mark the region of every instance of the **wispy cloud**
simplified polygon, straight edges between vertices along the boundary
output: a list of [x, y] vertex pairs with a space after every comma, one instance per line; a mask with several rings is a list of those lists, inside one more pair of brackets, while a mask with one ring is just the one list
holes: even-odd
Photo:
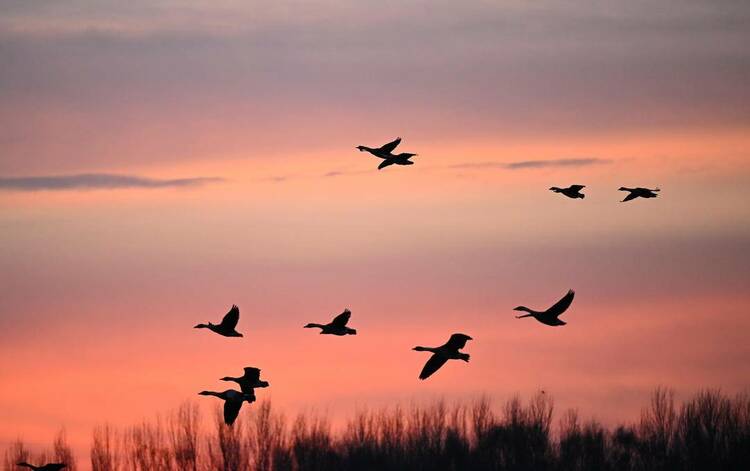
[[177, 188], [194, 187], [209, 183], [222, 182], [223, 178], [211, 177], [205, 177], [170, 179], [158, 179], [139, 176], [114, 174], [84, 174], [49, 176], [13, 177], [0, 177], [0, 190], [29, 191], [52, 190], [99, 189], [157, 188]]
[[449, 168], [466, 169], [497, 168], [513, 170], [543, 168], [560, 167], [579, 167], [600, 164], [610, 163], [611, 161], [607, 159], [591, 158], [578, 158], [574, 159], [533, 160], [510, 162], [499, 162], [495, 161], [477, 162], [472, 162], [453, 165]]
[[356, 175], [368, 173], [372, 173], [372, 169], [367, 170], [355, 170], [351, 171], [337, 170], [327, 172], [322, 175], [324, 177], [333, 177], [349, 175]]

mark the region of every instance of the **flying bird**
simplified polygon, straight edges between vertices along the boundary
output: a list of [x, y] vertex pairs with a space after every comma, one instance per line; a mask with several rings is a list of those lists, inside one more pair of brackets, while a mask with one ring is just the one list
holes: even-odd
[[351, 312], [349, 309], [345, 309], [342, 313], [335, 317], [330, 323], [326, 324], [309, 323], [303, 327], [308, 328], [320, 328], [321, 330], [320, 334], [328, 334], [340, 336], [349, 335], [356, 335], [356, 330], [346, 326], [351, 316]]
[[661, 190], [658, 188], [652, 190], [645, 188], [637, 187], [639, 188], [632, 188], [620, 187], [618, 191], [626, 191], [630, 193], [620, 202], [626, 202], [635, 199], [639, 197], [644, 198], [654, 198], [658, 196], [657, 193]]
[[586, 187], [584, 185], [572, 185], [567, 188], [551, 187], [550, 190], [556, 193], [560, 193], [570, 198], [574, 199], [578, 198], [582, 199], [586, 196], [579, 191]]
[[378, 170], [394, 164], [399, 165], [413, 165], [414, 163], [410, 158], [417, 155], [413, 153], [407, 153], [393, 154], [394, 149], [402, 142], [400, 137], [378, 148], [372, 148], [365, 146], [357, 146], [357, 149], [361, 151], [366, 151], [379, 158], [383, 159], [383, 162], [378, 166]]
[[225, 423], [230, 426], [234, 423], [244, 402], [252, 402], [250, 397], [242, 392], [230, 389], [222, 392], [206, 391], [201, 391], [198, 395], [214, 396], [224, 400], [224, 407], [223, 414]]
[[63, 469], [67, 467], [67, 465], [62, 463], [51, 463], [40, 466], [36, 466], [29, 464], [25, 462], [18, 462], [17, 466], [29, 468], [36, 471], [58, 471]]
[[265, 388], [269, 386], [269, 382], [260, 380], [260, 375], [261, 371], [259, 368], [251, 367], [245, 367], [243, 376], [239, 377], [229, 377], [229, 376], [221, 378], [222, 381], [232, 381], [238, 383], [241, 389], [242, 393], [248, 396], [247, 402], [253, 402], [256, 400], [254, 388]]
[[550, 326], [563, 326], [567, 323], [557, 318], [568, 309], [572, 302], [575, 295], [574, 290], [569, 290], [567, 294], [551, 307], [545, 311], [535, 311], [523, 306], [518, 306], [513, 310], [528, 312], [528, 314], [515, 317], [517, 318], [534, 317], [537, 321]]
[[433, 353], [424, 366], [419, 376], [420, 381], [429, 377], [444, 365], [450, 359], [458, 359], [469, 363], [470, 355], [468, 354], [459, 352], [459, 350], [465, 347], [467, 341], [473, 339], [470, 336], [459, 333], [454, 333], [444, 345], [437, 347], [424, 347], [418, 346], [413, 348], [414, 351], [427, 351]]
[[207, 328], [220, 335], [228, 337], [243, 337], [243, 335], [235, 330], [239, 319], [239, 308], [235, 305], [233, 305], [229, 312], [225, 315], [220, 324], [213, 324], [209, 322], [208, 324], [198, 324], [193, 328]]

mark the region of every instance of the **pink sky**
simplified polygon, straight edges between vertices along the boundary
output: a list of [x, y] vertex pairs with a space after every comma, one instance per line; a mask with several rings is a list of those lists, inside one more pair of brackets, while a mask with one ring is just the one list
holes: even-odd
[[[655, 386], [667, 384], [683, 396], [706, 386], [732, 392], [748, 389], [749, 384], [750, 230], [750, 126], [746, 80], [750, 65], [746, 38], [749, 8], [697, 2], [679, 11], [612, 4], [612, 15], [594, 5], [548, 2], [545, 9], [514, 1], [502, 7], [437, 2], [428, 15], [422, 3], [384, 6], [368, 23], [360, 18], [368, 9], [320, 1], [316, 8], [275, 7], [257, 14], [234, 2], [192, 2], [182, 7], [106, 4], [90, 10], [42, 3], [13, 5], [0, 22], [0, 34], [13, 67], [0, 69], [0, 287], [0, 448], [17, 437], [44, 447], [62, 425], [83, 458], [93, 427], [106, 421], [123, 426], [166, 412], [249, 365], [260, 366], [272, 386], [258, 394], [290, 413], [312, 406], [342, 418], [359, 406], [489, 396], [499, 402], [518, 392], [525, 397], [541, 388], [553, 393], [559, 410], [573, 407], [607, 422], [633, 420]], [[91, 174], [129, 175], [148, 179], [221, 178], [187, 187], [88, 189], [77, 183], [67, 189], [11, 188], [13, 178]], [[426, 356], [409, 350], [415, 345], [439, 345], [454, 331], [472, 335], [470, 364], [451, 362], [425, 383], [416, 379]], [[571, 288], [578, 294], [562, 329], [514, 319], [516, 305], [544, 308]], [[414, 166], [375, 170], [377, 159], [355, 151], [355, 145], [380, 145], [401, 134], [403, 151], [417, 152]], [[221, 317], [233, 303], [240, 306], [242, 339], [225, 339], [191, 326]], [[301, 328], [305, 323], [325, 321], [348, 306], [357, 337], [331, 338]], [[658, 199], [620, 204], [622, 185], [663, 188]], [[568, 200], [546, 189], [576, 183], [587, 185], [585, 200]], [[513, 163], [547, 162], [517, 169]], [[553, 163], [581, 159], [579, 166]], [[391, 34], [375, 35], [379, 25]]]

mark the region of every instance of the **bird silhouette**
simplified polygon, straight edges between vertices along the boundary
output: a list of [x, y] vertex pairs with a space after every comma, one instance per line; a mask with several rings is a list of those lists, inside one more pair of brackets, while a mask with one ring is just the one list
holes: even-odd
[[36, 466], [29, 464], [25, 462], [20, 462], [16, 465], [22, 467], [26, 467], [36, 471], [58, 471], [63, 469], [67, 467], [67, 465], [62, 463], [51, 463], [40, 466]]
[[269, 382], [260, 380], [260, 376], [261, 370], [254, 367], [245, 367], [243, 376], [239, 377], [229, 377], [229, 376], [221, 378], [222, 381], [232, 381], [238, 383], [242, 392], [248, 396], [247, 402], [253, 402], [256, 400], [255, 393], [255, 388], [265, 388], [269, 386]]
[[209, 322], [208, 324], [198, 324], [193, 328], [207, 328], [220, 335], [228, 337], [243, 337], [243, 335], [235, 330], [239, 319], [239, 308], [235, 305], [233, 305], [229, 312], [224, 316], [220, 324], [213, 324]]
[[528, 312], [526, 315], [516, 316], [516, 318], [534, 317], [537, 321], [550, 326], [563, 326], [567, 323], [557, 318], [568, 309], [572, 302], [575, 295], [574, 290], [569, 290], [567, 294], [551, 307], [545, 311], [535, 311], [523, 306], [518, 306], [513, 310]]
[[254, 398], [252, 398], [242, 392], [231, 389], [222, 392], [208, 391], [201, 391], [198, 395], [214, 396], [224, 400], [224, 411], [223, 409], [224, 421], [226, 424], [231, 426], [235, 422], [244, 401], [253, 402]]
[[356, 335], [356, 330], [346, 326], [351, 316], [351, 312], [349, 309], [345, 309], [342, 313], [335, 317], [330, 323], [326, 324], [309, 323], [303, 327], [306, 328], [320, 328], [321, 330], [320, 334], [327, 334], [340, 336], [349, 335]]
[[379, 158], [383, 159], [383, 161], [378, 167], [378, 171], [390, 165], [412, 165], [415, 163], [409, 159], [418, 154], [410, 153], [393, 154], [394, 149], [402, 142], [400, 137], [378, 148], [372, 148], [365, 146], [357, 146], [357, 149], [361, 151], [366, 151]]
[[630, 193], [620, 202], [626, 202], [640, 197], [643, 198], [654, 198], [658, 196], [657, 193], [661, 190], [658, 188], [652, 190], [645, 188], [637, 187], [639, 188], [634, 188], [620, 187], [617, 191], [626, 191]]
[[556, 193], [560, 193], [570, 198], [574, 199], [578, 198], [582, 199], [586, 196], [579, 191], [586, 187], [584, 185], [572, 185], [567, 188], [551, 187], [550, 190]]
[[413, 348], [414, 351], [427, 351], [433, 353], [424, 366], [419, 376], [420, 381], [429, 377], [444, 365], [450, 359], [458, 359], [469, 363], [470, 355], [468, 354], [459, 352], [459, 350], [465, 347], [467, 341], [473, 339], [470, 336], [459, 333], [454, 333], [444, 345], [437, 347], [424, 347], [418, 346]]

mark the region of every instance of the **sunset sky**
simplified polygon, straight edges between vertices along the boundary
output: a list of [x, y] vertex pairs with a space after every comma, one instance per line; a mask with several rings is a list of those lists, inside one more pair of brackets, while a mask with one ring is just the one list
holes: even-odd
[[[311, 407], [344, 418], [358, 407], [487, 396], [498, 401], [544, 389], [555, 396], [557, 410], [573, 407], [606, 423], [634, 420], [656, 385], [672, 386], [681, 398], [706, 386], [732, 393], [750, 389], [750, 3], [743, 1], [329, 1], [1, 1], [0, 11], [0, 450], [19, 436], [34, 446], [45, 446], [63, 425], [83, 460], [95, 424], [129, 425], [195, 399], [207, 410], [216, 403], [195, 393], [228, 386], [217, 379], [258, 365], [272, 387], [257, 393], [291, 415]], [[451, 362], [424, 383], [416, 378], [428, 355], [410, 351], [414, 345], [439, 346], [454, 332], [468, 333], [471, 363]], [[517, 304], [546, 309], [572, 287], [578, 294], [560, 329], [514, 318]], [[354, 148], [358, 145], [379, 146], [401, 135], [400, 151], [417, 153], [414, 166], [376, 170], [379, 160]], [[301, 328], [306, 322], [325, 322], [348, 306], [358, 335], [338, 339]], [[241, 307], [240, 340], [193, 329], [197, 322], [218, 321], [233, 303]], [[659, 198], [621, 203], [620, 186], [661, 187]], [[548, 191], [549, 186], [587, 185], [585, 200], [571, 200]]]

